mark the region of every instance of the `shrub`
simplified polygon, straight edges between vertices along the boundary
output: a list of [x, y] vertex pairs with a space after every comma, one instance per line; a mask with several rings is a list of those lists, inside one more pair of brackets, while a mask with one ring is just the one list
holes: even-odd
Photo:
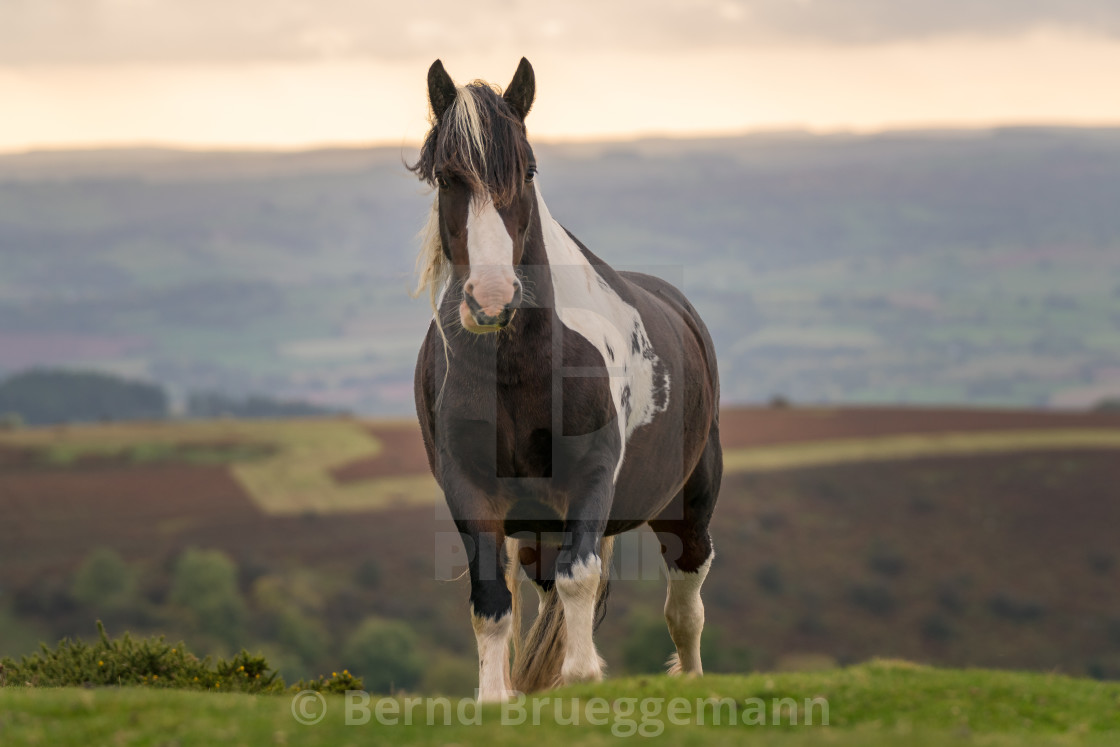
[[787, 524], [786, 516], [783, 513], [774, 511], [775, 512], [763, 512], [758, 515], [757, 520], [760, 528], [767, 532], [772, 532], [781, 528]]
[[885, 585], [872, 582], [856, 584], [849, 588], [848, 598], [851, 603], [877, 616], [884, 617], [888, 616], [894, 612], [897, 606], [897, 601], [892, 591]]
[[1116, 646], [1120, 647], [1120, 619], [1116, 618], [1106, 621], [1106, 630], [1109, 640]]
[[214, 550], [187, 549], [180, 557], [174, 572], [170, 596], [170, 602], [186, 609], [193, 617], [193, 626], [196, 630], [212, 636], [232, 646], [243, 636], [243, 629], [247, 615], [247, 609], [237, 586], [237, 566], [224, 553]]
[[85, 605], [118, 604], [128, 601], [134, 596], [136, 585], [134, 575], [120, 555], [110, 548], [98, 548], [93, 551], [82, 564], [76, 574], [72, 586], [72, 595], [75, 600]]
[[819, 611], [816, 608], [805, 611], [802, 615], [797, 618], [794, 627], [797, 632], [801, 634], [814, 636], [823, 634], [826, 631], [826, 627]]
[[1044, 615], [1045, 609], [1041, 603], [1030, 600], [1016, 598], [1007, 594], [1000, 593], [988, 599], [988, 605], [991, 612], [998, 617], [1018, 623], [1026, 623], [1036, 621]]
[[923, 637], [929, 641], [938, 642], [944, 642], [950, 640], [956, 636], [956, 631], [950, 622], [943, 614], [937, 613], [932, 613], [923, 619], [921, 623], [921, 632]]
[[905, 569], [905, 560], [898, 552], [885, 543], [877, 541], [872, 546], [869, 552], [867, 561], [869, 569], [879, 574], [892, 577], [896, 576]]
[[423, 673], [423, 658], [421, 654], [419, 639], [406, 622], [371, 617], [366, 619], [350, 637], [345, 644], [343, 655], [346, 662], [361, 674], [371, 692], [385, 693], [412, 688], [418, 683]]
[[94, 644], [64, 639], [53, 649], [41, 643], [41, 651], [16, 662], [11, 659], [0, 660], [0, 685], [53, 686], [121, 685], [204, 690], [208, 689], [255, 693], [284, 692], [284, 682], [270, 666], [265, 658], [242, 651], [229, 660], [200, 658], [189, 652], [183, 644], [169, 644], [162, 636], [138, 640], [127, 634], [112, 640], [98, 620], [98, 639]]
[[317, 678], [309, 680], [301, 679], [291, 687], [289, 691], [298, 692], [309, 690], [328, 693], [343, 694], [350, 690], [363, 690], [363, 679], [352, 675], [346, 668], [340, 672], [333, 672], [330, 677], [321, 675]]
[[296, 654], [302, 663], [310, 665], [322, 659], [326, 651], [327, 635], [320, 626], [293, 609], [279, 613], [276, 622], [276, 642]]
[[1093, 572], [1099, 575], [1107, 575], [1112, 572], [1116, 565], [1115, 556], [1109, 553], [1101, 551], [1095, 551], [1088, 554], [1087, 558], [1089, 566]]
[[478, 665], [476, 657], [458, 656], [445, 652], [438, 652], [425, 670], [420, 688], [423, 692], [454, 696], [473, 696], [478, 685]]
[[714, 673], [745, 673], [755, 669], [755, 653], [749, 648], [743, 645], [729, 642], [725, 629], [710, 623], [705, 626], [701, 639], [701, 657], [704, 671]]
[[60, 581], [49, 579], [41, 579], [22, 587], [18, 588], [12, 596], [12, 612], [21, 617], [40, 616], [54, 617], [72, 612], [75, 608], [75, 602], [68, 587]]
[[937, 600], [939, 605], [944, 611], [954, 614], [961, 614], [968, 605], [966, 590], [971, 587], [972, 581], [969, 576], [963, 575], [947, 579], [940, 584], [937, 593]]
[[781, 595], [784, 590], [784, 581], [779, 567], [773, 563], [768, 563], [756, 569], [755, 580], [759, 588], [773, 595]]
[[667, 628], [666, 619], [643, 608], [636, 608], [628, 615], [626, 624], [627, 634], [622, 650], [622, 661], [628, 673], [636, 674], [665, 672], [667, 659], [675, 649]]
[[355, 579], [360, 586], [369, 589], [375, 589], [379, 586], [381, 579], [381, 569], [376, 559], [372, 558], [367, 558], [358, 567], [355, 573]]

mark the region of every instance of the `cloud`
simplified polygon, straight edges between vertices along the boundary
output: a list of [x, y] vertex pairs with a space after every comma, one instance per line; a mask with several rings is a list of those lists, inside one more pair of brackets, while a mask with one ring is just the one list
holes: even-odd
[[1120, 5], [1113, 0], [874, 0], [745, 0], [736, 4], [753, 12], [766, 28], [789, 36], [844, 43], [858, 43], [896, 41], [959, 34], [1004, 36], [1040, 27], [1056, 27], [1080, 31], [1120, 35]]
[[786, 41], [862, 44], [961, 34], [1005, 36], [1043, 25], [1120, 36], [1120, 3], [1110, 0], [717, 0], [574, 0], [552, 3], [535, 0], [420, 0], [406, 3], [353, 0], [4, 0], [0, 5], [0, 64], [209, 63], [327, 59], [407, 60], [488, 50], [509, 50], [512, 57], [539, 49], [579, 52], [601, 49], [672, 52]]

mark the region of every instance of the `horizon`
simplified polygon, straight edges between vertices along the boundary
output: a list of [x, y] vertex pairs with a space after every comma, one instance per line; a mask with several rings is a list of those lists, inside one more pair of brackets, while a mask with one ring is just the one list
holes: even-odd
[[[737, 131], [697, 133], [687, 132], [658, 133], [654, 132], [623, 135], [596, 135], [568, 137], [529, 136], [534, 144], [549, 147], [601, 146], [652, 143], [680, 143], [751, 139], [867, 139], [896, 136], [923, 137], [981, 136], [1015, 132], [1043, 134], [1053, 132], [1120, 132], [1120, 121], [1108, 123], [1069, 123], [1053, 121], [1037, 121], [966, 125], [929, 123], [869, 129], [851, 128], [820, 129], [789, 127], [762, 128]], [[10, 150], [0, 148], [0, 157], [46, 155], [162, 152], [189, 155], [224, 154], [269, 155], [291, 155], [341, 151], [366, 151], [420, 148], [422, 139], [401, 142], [345, 140], [299, 143], [288, 145], [239, 143], [216, 144], [197, 144], [169, 141], [145, 141], [32, 145], [26, 148]]]

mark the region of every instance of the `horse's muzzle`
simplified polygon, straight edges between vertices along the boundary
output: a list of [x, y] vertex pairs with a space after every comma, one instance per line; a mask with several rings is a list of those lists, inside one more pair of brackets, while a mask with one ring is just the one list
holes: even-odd
[[512, 319], [515, 312], [522, 302], [523, 293], [520, 281], [515, 280], [513, 297], [510, 301], [502, 306], [492, 306], [483, 307], [472, 293], [470, 284], [464, 287], [463, 298], [472, 324], [463, 324], [470, 331], [480, 333], [495, 331], [506, 327]]

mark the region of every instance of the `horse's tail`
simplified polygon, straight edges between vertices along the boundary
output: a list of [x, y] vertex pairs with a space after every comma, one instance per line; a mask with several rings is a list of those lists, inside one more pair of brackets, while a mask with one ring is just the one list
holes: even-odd
[[[553, 688], [561, 685], [561, 671], [566, 649], [566, 638], [563, 611], [559, 595], [554, 585], [543, 595], [535, 621], [523, 640], [519, 642], [520, 634], [518, 609], [520, 605], [519, 584], [520, 576], [513, 574], [510, 583], [514, 608], [514, 657], [512, 671], [512, 685], [514, 690], [526, 693]], [[596, 625], [602, 620], [609, 591], [609, 572], [613, 551], [614, 537], [604, 537], [600, 542], [599, 554], [602, 566], [596, 601]]]

